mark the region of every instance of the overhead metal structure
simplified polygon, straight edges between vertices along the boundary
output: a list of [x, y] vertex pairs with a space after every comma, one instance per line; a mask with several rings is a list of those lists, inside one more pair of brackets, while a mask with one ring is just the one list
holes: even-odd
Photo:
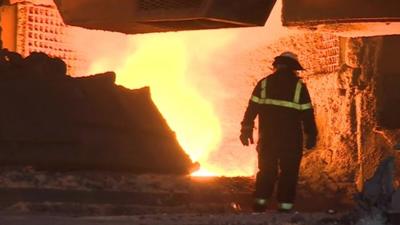
[[283, 0], [283, 24], [288, 26], [305, 25], [313, 25], [335, 23], [375, 22], [383, 22], [400, 21], [400, 0], [327, 0], [323, 1], [319, 0]]
[[130, 34], [156, 32], [226, 28], [239, 27], [264, 26], [274, 5], [277, 0], [117, 0], [54, 0], [66, 24], [92, 29], [97, 29], [121, 32]]

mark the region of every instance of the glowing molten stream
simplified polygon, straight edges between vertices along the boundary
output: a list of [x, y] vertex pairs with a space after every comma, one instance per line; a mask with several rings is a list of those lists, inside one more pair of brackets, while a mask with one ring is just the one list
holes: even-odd
[[[207, 171], [207, 159], [210, 152], [216, 150], [221, 140], [221, 129], [217, 115], [214, 113], [212, 105], [202, 97], [189, 81], [187, 67], [187, 50], [182, 41], [175, 37], [164, 39], [159, 39], [156, 37], [142, 40], [132, 53], [126, 57], [123, 63], [114, 69], [117, 75], [116, 83], [132, 89], [150, 86], [152, 97], [153, 100], [168, 123], [172, 130], [176, 132], [177, 138], [182, 147], [194, 162], [199, 162], [201, 166], [200, 170], [195, 173], [198, 175], [216, 175]], [[91, 72], [98, 72], [111, 69], [100, 59], [94, 62], [91, 66]]]

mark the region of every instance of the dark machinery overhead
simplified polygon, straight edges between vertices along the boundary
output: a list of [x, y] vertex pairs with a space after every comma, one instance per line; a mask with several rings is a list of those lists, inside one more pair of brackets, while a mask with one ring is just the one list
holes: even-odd
[[284, 25], [313, 25], [335, 23], [373, 22], [385, 22], [400, 21], [400, 0], [327, 0], [323, 1], [319, 0], [283, 0], [283, 21]]
[[[187, 30], [192, 30], [260, 26], [264, 26], [277, 0], [117, 0], [54, 0], [66, 24], [87, 28], [121, 32], [130, 34]], [[396, 0], [329, 0], [325, 1], [317, 0], [282, 0], [283, 4], [282, 17], [284, 26], [312, 26], [321, 24], [367, 22], [387, 22], [400, 21], [400, 2]]]
[[276, 0], [117, 0], [57, 0], [55, 1], [66, 24], [88, 28], [122, 32], [131, 34], [156, 32], [208, 29], [237, 27], [264, 26]]

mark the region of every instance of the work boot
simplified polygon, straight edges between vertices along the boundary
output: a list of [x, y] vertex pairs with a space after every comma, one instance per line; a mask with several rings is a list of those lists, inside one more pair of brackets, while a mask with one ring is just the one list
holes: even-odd
[[278, 210], [279, 212], [288, 213], [292, 211], [294, 204], [292, 203], [279, 203], [278, 208]]
[[267, 208], [267, 199], [257, 198], [254, 200], [253, 207], [253, 212], [260, 213], [265, 212]]

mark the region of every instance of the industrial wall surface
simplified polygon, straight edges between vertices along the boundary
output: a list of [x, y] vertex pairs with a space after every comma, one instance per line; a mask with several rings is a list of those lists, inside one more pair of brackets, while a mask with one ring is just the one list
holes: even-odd
[[255, 85], [256, 81], [269, 73], [260, 73], [271, 65], [274, 57], [284, 51], [292, 51], [298, 54], [300, 61], [306, 70], [300, 73], [309, 90], [313, 104], [319, 133], [317, 146], [314, 151], [305, 155], [302, 161], [300, 183], [323, 195], [339, 196], [343, 194], [351, 199], [351, 193], [361, 186], [371, 176], [382, 159], [389, 155], [394, 154], [392, 146], [399, 138], [398, 121], [398, 88], [393, 88], [399, 86], [397, 76], [398, 67], [395, 61], [399, 38], [395, 36], [387, 36], [359, 38], [349, 38], [336, 36], [328, 33], [302, 32], [282, 38], [272, 44], [259, 45], [254, 52], [250, 53], [251, 57], [243, 57], [243, 61], [252, 63], [254, 70], [259, 70], [259, 74], [252, 71], [248, 79]]
[[2, 34], [1, 39], [3, 43], [3, 47], [16, 52], [25, 57], [34, 52], [43, 52], [51, 56], [63, 59], [67, 64], [68, 73], [72, 75], [78, 74], [81, 72], [84, 62], [82, 56], [77, 53], [72, 45], [70, 44], [69, 31], [67, 27], [64, 23], [56, 7], [54, 6], [40, 5], [36, 5], [29, 2], [24, 2], [11, 5], [1, 6], [1, 22]]

